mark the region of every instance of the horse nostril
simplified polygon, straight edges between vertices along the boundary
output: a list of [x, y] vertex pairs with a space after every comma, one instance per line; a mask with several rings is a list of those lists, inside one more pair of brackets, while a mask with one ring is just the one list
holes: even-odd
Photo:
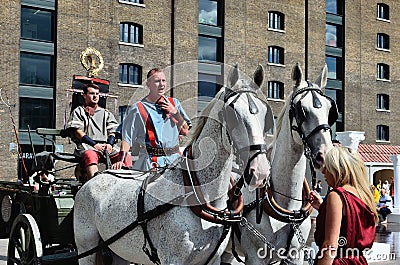
[[319, 151], [315, 158], [316, 161], [319, 162], [324, 162], [324, 155], [320, 152]]

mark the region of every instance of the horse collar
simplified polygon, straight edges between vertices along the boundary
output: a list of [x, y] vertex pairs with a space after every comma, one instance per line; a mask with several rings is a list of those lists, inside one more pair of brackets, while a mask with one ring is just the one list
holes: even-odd
[[[220, 209], [216, 208], [209, 203], [205, 201], [204, 196], [201, 189], [201, 184], [198, 179], [196, 172], [194, 168], [189, 166], [188, 163], [182, 163], [182, 174], [185, 187], [186, 194], [192, 194], [187, 200], [193, 213], [202, 219], [213, 223], [220, 224], [232, 224], [230, 223], [241, 221], [241, 213], [243, 209], [244, 204], [244, 200], [241, 194], [237, 196], [230, 196], [236, 199], [236, 201], [231, 201], [227, 204], [234, 204], [237, 206], [233, 209]], [[190, 144], [184, 151], [184, 160], [193, 159], [192, 151], [192, 147]], [[235, 190], [235, 186], [234, 188], [231, 190]]]

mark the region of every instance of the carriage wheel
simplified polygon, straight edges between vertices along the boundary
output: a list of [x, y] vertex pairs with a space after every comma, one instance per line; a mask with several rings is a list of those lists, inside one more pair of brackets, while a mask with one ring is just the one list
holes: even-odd
[[34, 218], [28, 214], [19, 214], [15, 219], [11, 231], [9, 239], [8, 248], [8, 254], [7, 265], [21, 264], [22, 265], [35, 265], [39, 264], [37, 258], [37, 257], [41, 257], [43, 253], [41, 239], [39, 229]]

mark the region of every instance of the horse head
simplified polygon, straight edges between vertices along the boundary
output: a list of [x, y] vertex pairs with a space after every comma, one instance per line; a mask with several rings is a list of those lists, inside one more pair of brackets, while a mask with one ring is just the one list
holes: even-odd
[[232, 143], [240, 170], [240, 173], [244, 175], [246, 181], [249, 185], [249, 189], [252, 190], [262, 185], [264, 180], [268, 177], [270, 169], [270, 165], [266, 155], [266, 146], [264, 136], [269, 129], [273, 126], [273, 116], [270, 106], [258, 96], [257, 92], [262, 84], [264, 77], [264, 69], [260, 64], [254, 73], [253, 80], [241, 74], [236, 64], [231, 70], [228, 79], [228, 87], [225, 88], [224, 99], [224, 106], [222, 111], [229, 137]]
[[291, 128], [298, 133], [293, 135], [294, 139], [300, 144], [304, 145], [306, 156], [311, 159], [315, 168], [319, 169], [323, 166], [325, 153], [332, 147], [331, 134], [331, 127], [338, 118], [338, 113], [336, 104], [334, 100], [323, 94], [322, 89], [326, 87], [327, 81], [327, 66], [324, 67], [320, 76], [316, 82], [312, 83], [303, 79], [303, 73], [298, 63], [293, 67], [292, 78], [295, 82], [290, 104], [290, 118]]

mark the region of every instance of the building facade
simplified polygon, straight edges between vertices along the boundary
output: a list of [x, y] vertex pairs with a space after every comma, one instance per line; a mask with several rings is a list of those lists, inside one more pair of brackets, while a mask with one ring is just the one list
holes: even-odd
[[[171, 94], [182, 101], [190, 116], [194, 117], [225, 83], [226, 67], [237, 63], [244, 73], [251, 75], [258, 64], [263, 65], [266, 71], [265, 82], [261, 88], [277, 116], [293, 86], [291, 75], [293, 65], [299, 62], [307, 79], [316, 80], [326, 62], [329, 68], [328, 85], [325, 93], [336, 100], [340, 114], [332, 131], [365, 131], [365, 143], [374, 144], [400, 145], [399, 113], [400, 107], [395, 103], [400, 99], [399, 78], [400, 50], [393, 45], [400, 36], [400, 12], [395, 0], [379, 1], [309, 0], [305, 1], [285, 0], [245, 0], [188, 0], [184, 1], [126, 0], [59, 1], [55, 0], [32, 0], [10, 1], [2, 0], [0, 23], [2, 65], [0, 69], [2, 102], [0, 106], [0, 180], [12, 180], [25, 171], [18, 157], [18, 145], [15, 135], [16, 130], [24, 159], [32, 159], [32, 144], [36, 153], [52, 146], [33, 132], [39, 127], [63, 128], [69, 112], [71, 96], [65, 89], [71, 88], [72, 76], [87, 74], [79, 60], [80, 53], [87, 47], [92, 47], [100, 51], [104, 60], [104, 67], [98, 77], [110, 80], [110, 93], [118, 97], [118, 101], [107, 99], [108, 108], [116, 111], [116, 115], [121, 120], [128, 105], [146, 94], [144, 86], [147, 71], [154, 67], [166, 68]], [[70, 152], [74, 146], [69, 140], [56, 137], [56, 146], [59, 151]]]

